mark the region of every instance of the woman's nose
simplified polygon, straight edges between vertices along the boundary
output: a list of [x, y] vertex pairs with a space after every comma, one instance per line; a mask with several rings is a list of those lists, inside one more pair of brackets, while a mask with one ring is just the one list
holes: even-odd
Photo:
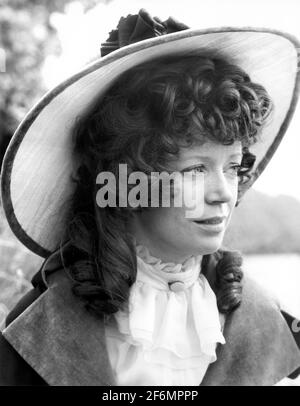
[[219, 173], [209, 176], [209, 179], [206, 179], [204, 186], [204, 195], [206, 203], [210, 204], [219, 203], [226, 203], [233, 199], [233, 191], [231, 185], [226, 177], [223, 173]]

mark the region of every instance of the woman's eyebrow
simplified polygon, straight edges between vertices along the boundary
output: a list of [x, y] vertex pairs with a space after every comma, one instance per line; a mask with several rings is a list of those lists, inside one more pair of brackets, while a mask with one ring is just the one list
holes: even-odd
[[239, 153], [234, 153], [229, 156], [230, 160], [231, 158], [235, 158], [239, 159], [240, 158], [241, 159], [243, 155], [241, 152], [237, 152]]
[[[197, 154], [195, 154], [188, 157], [187, 156], [187, 160], [192, 159], [194, 158], [204, 160], [202, 161], [213, 162], [214, 160], [214, 159], [208, 156], [201, 155]], [[228, 159], [232, 159], [234, 158], [241, 159], [242, 157], [242, 153], [240, 152], [236, 153], [234, 153], [228, 156]]]

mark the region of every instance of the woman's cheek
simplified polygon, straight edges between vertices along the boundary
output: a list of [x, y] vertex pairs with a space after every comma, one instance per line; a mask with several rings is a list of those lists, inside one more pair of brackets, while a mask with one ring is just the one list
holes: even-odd
[[184, 217], [188, 219], [199, 218], [203, 215], [204, 211], [204, 177], [202, 173], [185, 172], [180, 178], [178, 178], [174, 184], [174, 189], [173, 199], [174, 207], [182, 207], [184, 210]]
[[229, 205], [229, 214], [227, 220], [226, 229], [229, 225], [235, 208], [236, 201], [237, 203], [238, 193], [238, 180], [237, 180], [233, 183], [232, 192], [232, 198]]

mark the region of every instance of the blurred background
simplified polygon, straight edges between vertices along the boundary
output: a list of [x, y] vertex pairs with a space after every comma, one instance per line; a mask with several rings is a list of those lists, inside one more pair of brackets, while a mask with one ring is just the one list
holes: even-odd
[[[116, 27], [120, 17], [136, 13], [143, 7], [164, 20], [170, 15], [191, 26], [201, 28], [228, 26], [251, 26], [272, 28], [285, 31], [300, 38], [300, 0], [148, 0], [83, 0], [79, 1], [65, 0], [0, 0], [0, 163], [7, 146], [18, 124], [24, 115], [45, 92], [100, 55], [100, 44], [107, 39], [109, 31]], [[231, 248], [240, 250], [245, 254], [244, 269], [273, 294], [277, 296], [283, 308], [300, 319], [300, 189], [298, 177], [300, 170], [300, 107], [298, 107], [291, 125], [280, 147], [270, 164], [236, 210], [224, 243]], [[11, 308], [30, 287], [30, 281], [41, 265], [42, 259], [26, 249], [11, 233], [0, 206], [0, 325]], [[283, 384], [300, 384], [300, 379], [294, 382], [289, 380]]]

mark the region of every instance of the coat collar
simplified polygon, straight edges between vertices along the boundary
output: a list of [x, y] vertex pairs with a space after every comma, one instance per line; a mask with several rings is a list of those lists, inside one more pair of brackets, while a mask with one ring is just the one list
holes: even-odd
[[[86, 386], [107, 386], [116, 385], [114, 374], [111, 367], [106, 346], [103, 320], [87, 312], [81, 301], [72, 294], [70, 287], [70, 280], [64, 269], [56, 272], [58, 261], [57, 255], [52, 255], [45, 264], [43, 270], [44, 279], [47, 280], [48, 289], [2, 332], [4, 336], [16, 350], [39, 374], [49, 385]], [[264, 291], [248, 278], [244, 278], [243, 299], [241, 306], [226, 318], [224, 333], [226, 344], [217, 348], [217, 361], [210, 365], [201, 384], [205, 386], [254, 385], [273, 385], [297, 369], [300, 364], [300, 353], [291, 333], [277, 305]], [[214, 270], [214, 264], [210, 264], [210, 269]]]

